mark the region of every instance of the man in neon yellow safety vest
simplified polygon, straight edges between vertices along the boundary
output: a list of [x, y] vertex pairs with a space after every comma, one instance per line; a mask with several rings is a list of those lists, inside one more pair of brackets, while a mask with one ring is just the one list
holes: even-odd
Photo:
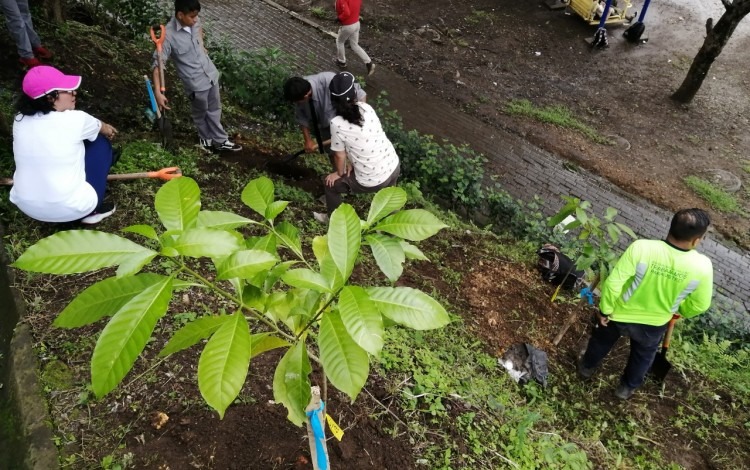
[[666, 240], [637, 240], [628, 247], [602, 286], [602, 295], [596, 324], [586, 350], [578, 365], [579, 374], [586, 379], [590, 378], [621, 336], [630, 336], [630, 353], [627, 365], [615, 391], [616, 397], [627, 401], [643, 382], [646, 374], [653, 362], [662, 338], [673, 315], [690, 318], [705, 312], [710, 306], [713, 287], [713, 268], [709, 258], [694, 250], [703, 238], [710, 224], [709, 215], [703, 210], [694, 208], [681, 210], [674, 214]]

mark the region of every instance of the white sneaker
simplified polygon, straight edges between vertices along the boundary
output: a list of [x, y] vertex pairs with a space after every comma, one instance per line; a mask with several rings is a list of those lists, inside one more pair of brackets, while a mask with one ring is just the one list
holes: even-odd
[[90, 225], [98, 223], [105, 218], [111, 216], [115, 211], [115, 205], [111, 203], [102, 203], [90, 214], [82, 219], [81, 218], [81, 223], [85, 224]]
[[314, 212], [313, 211], [313, 216], [316, 221], [322, 224], [328, 224], [330, 219], [328, 215], [324, 213]]

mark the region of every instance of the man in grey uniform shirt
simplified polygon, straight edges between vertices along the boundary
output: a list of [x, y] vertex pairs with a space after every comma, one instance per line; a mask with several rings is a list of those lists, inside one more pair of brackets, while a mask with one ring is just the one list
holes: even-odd
[[[330, 122], [336, 115], [331, 99], [329, 86], [331, 81], [336, 74], [332, 72], [322, 72], [317, 74], [303, 77], [291, 77], [284, 83], [284, 95], [286, 99], [294, 104], [296, 121], [301, 127], [304, 139], [304, 148], [306, 153], [312, 153], [318, 150], [315, 123], [320, 133], [321, 142], [329, 141], [331, 137], [330, 130]], [[356, 82], [354, 86], [358, 102], [366, 102], [366, 94]]]
[[[198, 15], [201, 8], [199, 0], [175, 0], [175, 16], [167, 24], [165, 28], [166, 37], [162, 46], [162, 60], [165, 61], [171, 57], [191, 103], [193, 121], [198, 129], [200, 144], [206, 151], [237, 151], [243, 148], [239, 145], [230, 141], [221, 123], [221, 104], [219, 88], [219, 72], [209, 57], [203, 43], [203, 29]], [[157, 103], [161, 108], [170, 109], [166, 104], [168, 100], [160, 90], [160, 81], [157, 58], [157, 52], [154, 52], [153, 79]]]

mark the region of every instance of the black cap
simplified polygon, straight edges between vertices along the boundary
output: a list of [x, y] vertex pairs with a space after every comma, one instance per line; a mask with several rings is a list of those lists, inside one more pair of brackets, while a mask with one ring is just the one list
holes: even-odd
[[334, 100], [344, 100], [348, 102], [352, 101], [356, 99], [356, 91], [354, 88], [355, 78], [350, 72], [340, 72], [333, 77], [329, 85], [329, 89]]

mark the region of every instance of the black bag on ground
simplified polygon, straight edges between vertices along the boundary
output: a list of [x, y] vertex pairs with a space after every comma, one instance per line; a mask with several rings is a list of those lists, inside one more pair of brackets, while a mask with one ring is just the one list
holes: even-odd
[[634, 23], [623, 32], [623, 36], [631, 43], [636, 43], [640, 42], [641, 37], [645, 30], [645, 26], [643, 22], [638, 21]]
[[544, 244], [537, 252], [538, 257], [537, 267], [541, 274], [544, 280], [556, 286], [562, 283], [564, 288], [571, 289], [578, 287], [583, 283], [584, 271], [576, 269], [573, 261], [568, 257], [560, 252], [559, 248], [551, 244]]

